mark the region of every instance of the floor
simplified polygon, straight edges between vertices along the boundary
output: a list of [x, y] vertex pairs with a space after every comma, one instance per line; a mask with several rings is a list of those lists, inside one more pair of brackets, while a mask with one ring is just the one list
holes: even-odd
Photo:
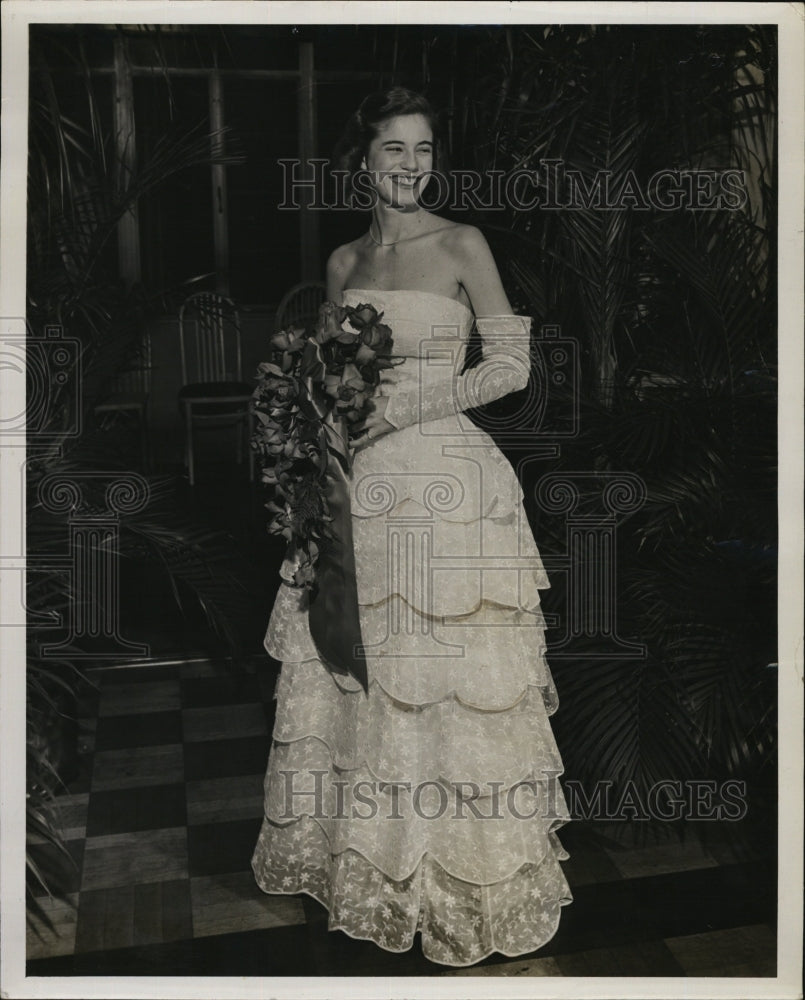
[[692, 828], [685, 839], [638, 845], [615, 840], [604, 828], [580, 820], [565, 826], [559, 836], [572, 857], [563, 865], [574, 894], [554, 938], [538, 953], [512, 960], [498, 954], [469, 969], [452, 970], [427, 962], [418, 946], [401, 956], [327, 930], [325, 909], [308, 898], [265, 896], [255, 886], [249, 864], [262, 816], [262, 783], [272, 728], [276, 666], [263, 660], [252, 672], [227, 672], [206, 662], [96, 670], [80, 704], [80, 753], [76, 776], [59, 800], [62, 827], [75, 865], [69, 873], [69, 902], [42, 901], [54, 923], [54, 932], [29, 933], [27, 975], [326, 976], [733, 976], [770, 977], [776, 974], [775, 894], [776, 872], [772, 859], [737, 856], [725, 831], [709, 830], [705, 845]]

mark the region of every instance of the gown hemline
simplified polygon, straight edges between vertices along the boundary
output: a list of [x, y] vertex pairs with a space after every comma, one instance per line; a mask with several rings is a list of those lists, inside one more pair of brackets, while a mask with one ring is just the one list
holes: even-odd
[[[457, 968], [468, 968], [481, 962], [495, 954], [500, 954], [507, 958], [521, 958], [543, 949], [557, 934], [561, 921], [561, 909], [573, 902], [572, 898], [563, 898], [558, 901], [559, 910], [549, 935], [539, 944], [528, 951], [507, 951], [496, 946], [478, 958], [465, 962], [456, 962], [445, 959], [430, 958], [425, 949], [421, 942], [422, 956], [435, 965]], [[406, 954], [415, 947], [415, 942], [406, 947], [398, 948], [381, 944], [372, 936], [355, 934], [343, 926], [331, 924], [329, 918], [329, 910], [326, 904], [314, 893], [307, 890], [300, 890], [296, 892], [284, 892], [280, 890], [266, 890], [257, 882], [258, 888], [266, 895], [275, 895], [288, 897], [306, 895], [328, 909], [328, 932], [342, 932], [353, 940], [371, 942], [384, 951], [394, 954]], [[417, 930], [415, 936], [422, 933]]]
[[[410, 945], [398, 948], [382, 943], [370, 934], [363, 935], [349, 930], [345, 925], [333, 920], [329, 902], [323, 896], [309, 889], [270, 889], [264, 887], [258, 874], [256, 864], [252, 863], [252, 869], [257, 887], [266, 895], [288, 897], [307, 896], [321, 905], [327, 912], [327, 932], [341, 931], [354, 940], [370, 942], [384, 951], [394, 954], [406, 954], [415, 948], [417, 933], [420, 937], [420, 947], [425, 958], [434, 964], [454, 968], [468, 968], [481, 962], [495, 954], [500, 954], [507, 958], [518, 958], [539, 951], [555, 937], [559, 929], [562, 909], [574, 901], [573, 895], [560, 897], [556, 902], [557, 907], [556, 916], [548, 934], [539, 943], [524, 951], [520, 950], [507, 951], [504, 947], [493, 947], [480, 956], [464, 962], [450, 961], [444, 958], [434, 958], [428, 955], [420, 927], [420, 921], [424, 907], [420, 904], [420, 909]], [[363, 858], [366, 863], [374, 866], [372, 861], [360, 851], [351, 846], [344, 850], [349, 850]], [[413, 875], [430, 855], [425, 851], [410, 874]], [[499, 881], [512, 877], [524, 866], [522, 864], [511, 873]], [[556, 860], [568, 860], [570, 855], [565, 852], [566, 857], [557, 857]], [[450, 874], [436, 859], [430, 859]], [[554, 829], [556, 829], [570, 821], [566, 820]], [[451, 875], [459, 881], [468, 881]], [[485, 883], [467, 883], [483, 886]]]

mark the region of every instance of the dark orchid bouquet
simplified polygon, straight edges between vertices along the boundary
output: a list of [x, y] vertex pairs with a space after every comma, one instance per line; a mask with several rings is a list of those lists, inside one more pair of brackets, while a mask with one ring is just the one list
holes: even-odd
[[335, 488], [343, 498], [345, 478], [350, 474], [352, 457], [349, 445], [355, 426], [366, 417], [368, 404], [381, 379], [381, 373], [403, 360], [392, 357], [392, 332], [375, 308], [366, 303], [353, 307], [324, 302], [312, 331], [293, 327], [279, 331], [271, 339], [271, 360], [260, 364], [251, 408], [257, 423], [251, 444], [262, 460], [262, 482], [273, 487], [273, 498], [266, 506], [272, 516], [268, 530], [289, 540], [288, 550], [280, 572], [287, 583], [317, 591], [317, 565], [322, 547], [334, 540], [331, 507]]

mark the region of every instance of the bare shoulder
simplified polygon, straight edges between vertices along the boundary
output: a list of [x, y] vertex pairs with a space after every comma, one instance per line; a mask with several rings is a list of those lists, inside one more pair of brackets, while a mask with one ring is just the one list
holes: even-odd
[[332, 252], [327, 262], [326, 269], [327, 294], [329, 299], [334, 299], [343, 288], [358, 259], [358, 240], [341, 245]]
[[472, 225], [462, 223], [448, 222], [438, 232], [441, 248], [452, 263], [454, 273], [459, 282], [463, 284], [468, 275], [479, 270], [495, 269], [494, 259], [486, 239], [481, 230]]
[[481, 230], [474, 226], [462, 223], [451, 223], [445, 228], [444, 233], [445, 246], [460, 259], [468, 259], [476, 257], [479, 253], [485, 255], [490, 254], [488, 243]]
[[358, 247], [359, 239], [337, 247], [331, 254], [327, 263], [327, 270], [335, 275], [340, 274], [346, 274], [354, 265], [358, 256]]
[[512, 311], [501, 280], [496, 263], [485, 236], [477, 227], [466, 224], [456, 224], [444, 232], [445, 248], [451, 259], [456, 279], [468, 296], [476, 316], [507, 315]]

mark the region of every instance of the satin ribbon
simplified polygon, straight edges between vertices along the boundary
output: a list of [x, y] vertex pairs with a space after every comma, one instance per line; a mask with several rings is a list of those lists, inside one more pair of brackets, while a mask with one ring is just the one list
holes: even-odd
[[322, 542], [316, 568], [317, 590], [310, 600], [308, 612], [310, 631], [320, 657], [331, 672], [352, 675], [368, 694], [368, 673], [361, 632], [348, 479], [351, 464], [348, 451], [346, 421], [333, 419], [331, 413], [325, 419], [329, 449], [338, 460], [328, 462], [326, 473], [326, 496], [331, 514], [330, 537]]

